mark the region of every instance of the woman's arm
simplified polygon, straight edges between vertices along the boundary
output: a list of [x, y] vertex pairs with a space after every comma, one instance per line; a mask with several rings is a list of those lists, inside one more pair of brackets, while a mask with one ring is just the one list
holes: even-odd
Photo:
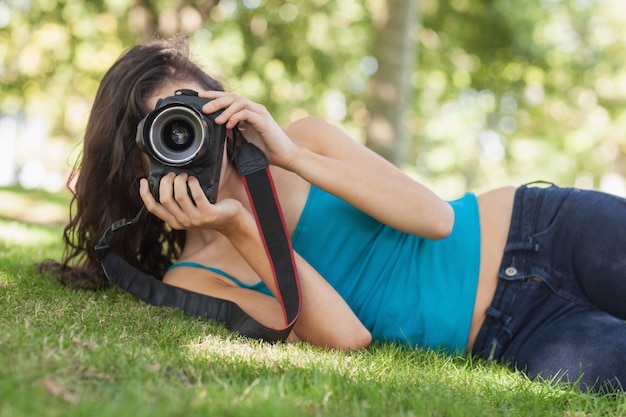
[[447, 237], [451, 231], [454, 223], [454, 213], [450, 205], [429, 189], [409, 177], [383, 158], [350, 137], [338, 128], [320, 119], [308, 118], [293, 123], [285, 129], [287, 133], [299, 146], [285, 168], [297, 174], [309, 182], [337, 196], [391, 227], [428, 238], [435, 239]]
[[[209, 203], [196, 178], [190, 178], [185, 174], [178, 175], [168, 174], [160, 182], [160, 202], [156, 201], [150, 192], [146, 179], [141, 179], [140, 192], [148, 210], [176, 229], [199, 229], [210, 228], [223, 234], [264, 282], [273, 294], [277, 295], [273, 274], [256, 222], [251, 214], [237, 200], [225, 199], [213, 204]], [[371, 335], [337, 292], [303, 259], [295, 253], [296, 266], [300, 280], [302, 299], [301, 313], [294, 330], [298, 337], [316, 345], [341, 349], [360, 349], [371, 343]], [[183, 270], [176, 268], [168, 273], [164, 280], [174, 285], [235, 302], [255, 319], [267, 325], [278, 327], [285, 324], [282, 311], [277, 300], [254, 291], [224, 284], [219, 278], [209, 276], [210, 272], [206, 272], [202, 279], [194, 279], [187, 274], [180, 275]], [[187, 185], [191, 191], [194, 202], [188, 197]]]
[[448, 236], [454, 224], [454, 213], [449, 204], [438, 197], [430, 190], [407, 176], [394, 166], [332, 125], [319, 119], [309, 118], [294, 123], [284, 129], [280, 128], [263, 106], [230, 93], [210, 91], [199, 95], [214, 99], [203, 107], [208, 114], [223, 108], [223, 112], [215, 121], [226, 124], [226, 128], [235, 128], [238, 123], [244, 123], [244, 135], [264, 150], [271, 163], [295, 173], [307, 181], [337, 196], [384, 223], [403, 231], [429, 238], [436, 239]]

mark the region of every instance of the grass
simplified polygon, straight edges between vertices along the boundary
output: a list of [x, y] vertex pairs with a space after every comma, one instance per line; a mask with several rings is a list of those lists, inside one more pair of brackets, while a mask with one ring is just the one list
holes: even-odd
[[[488, 362], [384, 345], [374, 346], [358, 352], [346, 353], [317, 348], [304, 344], [267, 344], [234, 336], [217, 324], [187, 317], [175, 310], [151, 307], [114, 288], [96, 293], [77, 291], [61, 287], [51, 278], [39, 275], [32, 263], [45, 258], [59, 258], [63, 249], [60, 239], [62, 217], [32, 224], [22, 217], [17, 220], [0, 207], [0, 416], [188, 416], [498, 416], [626, 416], [626, 398], [593, 396], [543, 383], [532, 382], [520, 374]], [[13, 207], [17, 204], [38, 205], [61, 208], [68, 203], [65, 197], [26, 193], [16, 190], [1, 190], [2, 207]]]

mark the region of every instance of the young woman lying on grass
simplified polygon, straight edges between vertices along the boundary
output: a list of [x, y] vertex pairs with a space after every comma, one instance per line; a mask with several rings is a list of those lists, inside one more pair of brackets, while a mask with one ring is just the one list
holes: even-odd
[[531, 376], [579, 383], [582, 390], [616, 390], [626, 383], [626, 302], [626, 200], [608, 194], [554, 186], [501, 188], [479, 195], [468, 193], [453, 201], [445, 201], [329, 123], [312, 117], [298, 120], [281, 129], [263, 106], [227, 91], [191, 61], [180, 41], [154, 41], [128, 49], [104, 76], [91, 111], [77, 174], [72, 218], [65, 231], [67, 253], [61, 264], [46, 263], [64, 283], [96, 288], [107, 282], [92, 249], [105, 230], [116, 220], [134, 216], [145, 203], [150, 213], [137, 226], [121, 231], [112, 248], [134, 266], [174, 286], [235, 302], [258, 321], [274, 327], [284, 324], [272, 274], [241, 178], [226, 155], [223, 163], [217, 204], [210, 204], [194, 176], [167, 174], [159, 184], [160, 199], [156, 202], [146, 180], [150, 162], [135, 141], [138, 122], [154, 109], [157, 99], [173, 95], [177, 89], [192, 89], [211, 101], [202, 108], [206, 114], [223, 111], [215, 120], [231, 133], [236, 126], [267, 155], [291, 240], [301, 283], [303, 310], [289, 338], [338, 349], [363, 349], [374, 340], [469, 354], [509, 364]]

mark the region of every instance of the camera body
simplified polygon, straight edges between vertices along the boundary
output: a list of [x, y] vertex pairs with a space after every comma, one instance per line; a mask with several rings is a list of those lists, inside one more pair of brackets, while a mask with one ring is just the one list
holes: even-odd
[[211, 100], [198, 97], [197, 91], [189, 90], [177, 90], [175, 95], [158, 100], [154, 110], [138, 123], [136, 141], [139, 146], [149, 157], [150, 163], [148, 180], [152, 194], [159, 200], [159, 185], [161, 178], [171, 171], [177, 174], [186, 173], [197, 178], [210, 203], [216, 203], [226, 135], [226, 126], [215, 123], [215, 119], [223, 110], [208, 115], [202, 112], [202, 106]]

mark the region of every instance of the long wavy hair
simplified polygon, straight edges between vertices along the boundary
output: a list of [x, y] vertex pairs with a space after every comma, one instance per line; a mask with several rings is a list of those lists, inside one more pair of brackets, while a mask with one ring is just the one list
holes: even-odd
[[[135, 141], [137, 124], [150, 110], [146, 101], [163, 85], [182, 81], [195, 82], [207, 90], [223, 90], [223, 86], [190, 60], [186, 39], [178, 38], [170, 40], [155, 40], [128, 49], [105, 74], [99, 86], [87, 124], [81, 156], [77, 161], [67, 184], [75, 183], [70, 209], [70, 219], [64, 230], [65, 251], [61, 262], [47, 260], [39, 264], [39, 269], [57, 276], [61, 283], [79, 288], [98, 289], [107, 286], [108, 282], [96, 258], [94, 247], [104, 232], [118, 219], [134, 217], [143, 205], [139, 192], [139, 180], [147, 175], [148, 168]], [[111, 245], [111, 250], [122, 256], [133, 266], [160, 279], [182, 249], [186, 232], [172, 230], [156, 217], [148, 215], [135, 225], [119, 231]]]

